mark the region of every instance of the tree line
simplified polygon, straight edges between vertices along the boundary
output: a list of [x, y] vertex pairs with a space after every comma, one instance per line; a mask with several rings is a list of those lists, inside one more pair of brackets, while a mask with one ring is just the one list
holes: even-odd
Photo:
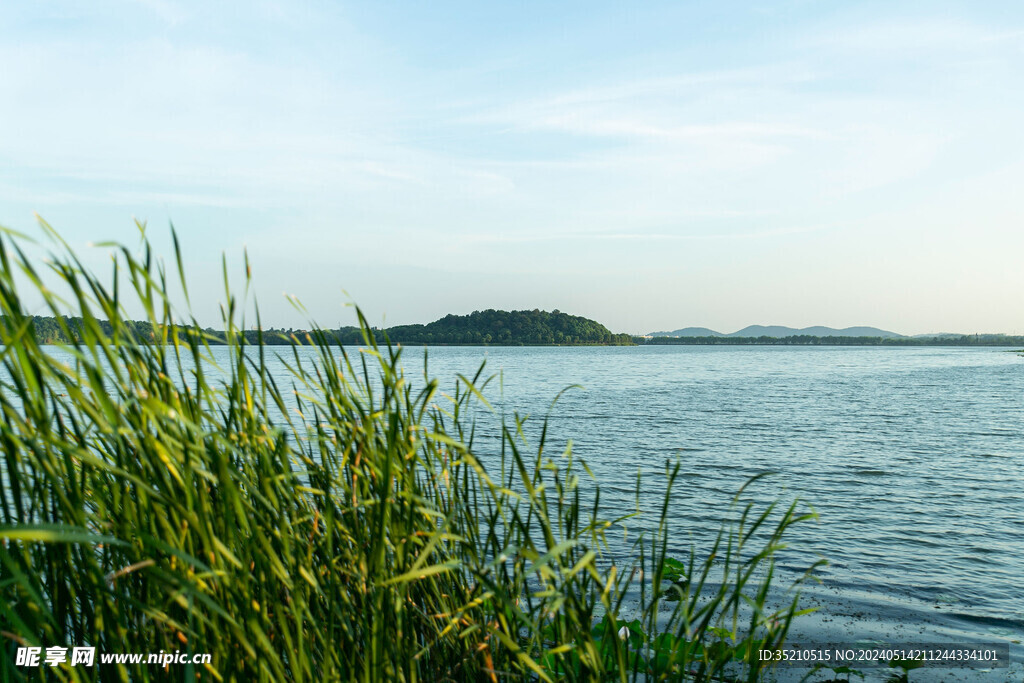
[[[613, 333], [600, 323], [581, 316], [570, 315], [557, 310], [549, 312], [538, 310], [505, 311], [490, 309], [465, 315], [448, 315], [429, 324], [400, 325], [387, 328], [369, 328], [378, 343], [390, 342], [414, 345], [631, 345], [635, 343], [631, 335]], [[32, 318], [32, 332], [41, 344], [70, 344], [80, 339], [83, 319], [65, 316], [60, 319], [54, 317], [36, 316]], [[267, 328], [262, 330], [245, 330], [240, 333], [249, 344], [280, 345], [307, 343], [312, 333], [307, 330], [287, 328]], [[164, 331], [156, 329], [149, 321], [127, 321], [125, 327], [136, 340], [143, 343], [161, 342], [165, 337]], [[357, 327], [347, 326], [322, 331], [328, 341], [348, 345], [364, 344], [366, 332]], [[224, 332], [209, 327], [201, 331], [208, 343], [216, 345], [224, 343]], [[95, 321], [107, 335], [111, 333], [111, 325], [106, 321]], [[180, 336], [198, 332], [194, 329], [182, 327], [177, 330]]]
[[[837, 336], [794, 335], [783, 337], [734, 337], [712, 336], [672, 337], [661, 336], [648, 338], [614, 333], [596, 321], [554, 310], [550, 312], [537, 310], [505, 311], [490, 309], [465, 315], [448, 315], [432, 323], [407, 325], [370, 329], [378, 343], [389, 342], [416, 345], [749, 345], [824, 346], [1024, 346], [1024, 336], [996, 334], [920, 337]], [[83, 318], [74, 317], [33, 316], [32, 332], [41, 344], [67, 344], [79, 340]], [[308, 343], [312, 333], [308, 330], [288, 328], [267, 328], [262, 330], [245, 330], [240, 333], [248, 344], [287, 345]], [[139, 343], [160, 342], [165, 335], [148, 321], [126, 321], [125, 328]], [[364, 344], [363, 331], [352, 325], [322, 331], [328, 341], [348, 345]], [[201, 331], [209, 344], [224, 344], [224, 332], [210, 327]], [[99, 319], [97, 323], [108, 336], [111, 331], [110, 323]], [[193, 333], [194, 329], [181, 327], [178, 335]]]

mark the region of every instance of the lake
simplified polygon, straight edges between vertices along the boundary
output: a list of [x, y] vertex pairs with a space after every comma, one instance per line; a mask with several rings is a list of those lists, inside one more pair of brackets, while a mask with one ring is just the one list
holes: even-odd
[[[828, 559], [818, 586], [806, 587], [804, 603], [820, 610], [798, 620], [790, 640], [822, 642], [1011, 642], [1015, 659], [1020, 660], [1024, 622], [1024, 358], [1005, 349], [926, 347], [651, 346], [647, 347], [438, 347], [429, 349], [429, 372], [449, 391], [458, 372], [471, 377], [484, 359], [487, 374], [501, 373], [485, 391], [496, 413], [479, 412], [481, 452], [495, 443], [501, 412], [530, 414], [531, 438], [559, 392], [573, 384], [551, 412], [549, 455], [556, 458], [571, 438], [574, 455], [585, 459], [601, 485], [602, 507], [610, 518], [639, 508], [646, 514], [626, 522], [633, 533], [654, 524], [664, 491], [665, 461], [681, 460], [683, 472], [673, 497], [671, 554], [683, 558], [691, 546], [707, 546], [730, 499], [750, 476], [773, 471], [750, 492], [761, 503], [798, 497], [816, 510], [820, 519], [797, 527], [780, 562], [784, 584], [820, 556]], [[422, 381], [423, 348], [406, 348], [404, 364], [413, 382]], [[276, 354], [291, 357], [292, 349], [266, 348], [271, 372], [286, 386], [289, 373]], [[628, 545], [613, 535], [612, 553], [628, 553]], [[227, 348], [213, 347], [214, 357], [226, 360]], [[980, 673], [968, 671], [957, 680], [976, 680]], [[644, 473], [638, 497], [636, 491], [637, 471]]]
[[[680, 555], [716, 530], [715, 517], [748, 477], [768, 470], [776, 473], [758, 483], [753, 493], [762, 500], [801, 498], [816, 509], [820, 520], [800, 526], [790, 538], [794, 552], [783, 557], [783, 568], [794, 576], [819, 554], [831, 563], [821, 571], [822, 585], [805, 590], [807, 604], [820, 606], [819, 613], [801, 619], [792, 637], [818, 641], [1019, 641], [1024, 638], [1024, 358], [1005, 349], [962, 348], [661, 346], [653, 347], [441, 347], [429, 349], [429, 372], [449, 388], [456, 372], [470, 375], [484, 358], [490, 373], [501, 372], [503, 393], [495, 383], [486, 394], [499, 406], [542, 418], [559, 390], [576, 383], [584, 388], [567, 391], [551, 414], [554, 453], [572, 438], [574, 453], [586, 459], [602, 487], [603, 508], [613, 511], [634, 510], [636, 470], [648, 473], [640, 492], [641, 507], [656, 516], [666, 459], [681, 458], [684, 474], [673, 503], [674, 549]], [[422, 349], [410, 347], [404, 362], [411, 375], [422, 372]]]

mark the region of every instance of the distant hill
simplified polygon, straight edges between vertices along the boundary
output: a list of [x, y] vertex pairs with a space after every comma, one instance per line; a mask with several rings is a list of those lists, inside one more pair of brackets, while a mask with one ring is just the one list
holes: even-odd
[[726, 336], [721, 333], [702, 327], [688, 327], [668, 332], [652, 332], [649, 336], [684, 337], [690, 337], [694, 336], [701, 337], [709, 337]]
[[838, 329], [822, 326], [816, 326], [800, 329], [783, 326], [767, 326], [753, 325], [724, 336], [739, 337], [758, 337], [762, 336], [775, 337], [780, 337], [803, 335], [823, 337], [827, 336], [844, 337], [878, 337], [892, 338], [904, 336], [896, 333], [872, 327], [861, 326]]
[[[402, 325], [386, 328], [387, 338], [396, 343], [413, 344], [566, 345], [634, 345], [632, 336], [627, 334], [614, 334], [600, 323], [580, 316], [571, 315], [555, 310], [550, 312], [537, 310], [504, 311], [489, 309], [465, 315], [448, 315], [429, 324]], [[358, 330], [343, 328], [336, 333], [342, 340], [352, 336], [352, 343], [359, 343]], [[383, 331], [377, 331], [378, 340], [383, 340]]]
[[822, 326], [816, 326], [801, 329], [783, 326], [773, 326], [751, 325], [733, 333], [725, 334], [701, 327], [689, 327], [669, 332], [653, 332], [650, 336], [679, 337], [759, 337], [763, 336], [780, 338], [801, 335], [820, 337], [868, 337], [901, 338], [900, 334], [872, 327], [861, 326], [838, 329]]

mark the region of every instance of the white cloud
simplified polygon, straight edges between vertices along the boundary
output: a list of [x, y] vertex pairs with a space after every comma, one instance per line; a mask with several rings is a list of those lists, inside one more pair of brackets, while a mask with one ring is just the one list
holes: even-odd
[[909, 56], [923, 51], [970, 50], [986, 49], [1001, 44], [1021, 43], [1024, 39], [1024, 30], [1017, 28], [997, 28], [969, 23], [965, 21], [941, 20], [907, 20], [899, 21], [883, 21], [823, 32], [807, 44], [832, 49], [840, 48], [872, 53], [896, 53], [902, 56]]
[[190, 13], [180, 4], [166, 0], [126, 0], [130, 4], [137, 5], [142, 7], [151, 12], [165, 23], [172, 27], [179, 25], [189, 17]]
[[563, 233], [483, 234], [462, 236], [448, 247], [453, 248], [484, 244], [524, 244], [556, 242], [617, 241], [642, 242], [682, 242], [716, 240], [745, 240], [806, 233], [824, 229], [824, 225], [794, 226], [766, 229], [758, 231], [722, 232], [695, 234], [660, 233], [650, 232], [622, 233], [589, 232]]

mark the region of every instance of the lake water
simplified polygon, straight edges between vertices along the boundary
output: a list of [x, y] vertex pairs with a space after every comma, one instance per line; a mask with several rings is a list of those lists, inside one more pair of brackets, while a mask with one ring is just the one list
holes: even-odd
[[[602, 487], [602, 506], [610, 517], [636, 510], [636, 474], [644, 472], [639, 508], [650, 514], [627, 522], [635, 530], [653, 522], [663, 494], [665, 461], [680, 458], [683, 473], [672, 504], [672, 554], [682, 557], [692, 545], [707, 544], [726, 505], [747, 478], [769, 470], [776, 473], [758, 483], [751, 494], [761, 501], [798, 497], [816, 509], [820, 520], [799, 526], [789, 538], [793, 550], [782, 557], [783, 578], [793, 578], [818, 556], [828, 558], [821, 585], [805, 589], [805, 604], [820, 606], [817, 613], [800, 619], [790, 639], [820, 642], [1011, 642], [1015, 658], [1020, 659], [1024, 617], [1024, 358], [1005, 349], [961, 348], [658, 346], [654, 347], [442, 347], [429, 349], [429, 372], [450, 390], [457, 372], [471, 376], [485, 359], [488, 374], [502, 373], [485, 393], [499, 411], [529, 413], [538, 424], [561, 389], [578, 383], [584, 388], [567, 391], [551, 413], [550, 454], [557, 455], [571, 438], [575, 455], [586, 459]], [[422, 376], [422, 348], [409, 347], [403, 362], [412, 380]], [[482, 449], [486, 451], [498, 418], [481, 416]], [[269, 361], [280, 382], [290, 376], [282, 362]], [[268, 348], [268, 356], [291, 356], [291, 349]], [[965, 672], [956, 680], [977, 680], [978, 672]]]
[[[601, 485], [605, 510], [634, 510], [637, 468], [649, 474], [641, 491], [641, 507], [653, 512], [661, 497], [665, 459], [682, 458], [684, 476], [673, 504], [674, 549], [680, 554], [715, 530], [714, 517], [749, 476], [770, 470], [777, 473], [757, 484], [754, 494], [765, 501], [797, 496], [814, 507], [821, 519], [797, 528], [790, 538], [794, 550], [782, 563], [794, 576], [819, 554], [829, 560], [819, 587], [806, 589], [806, 602], [820, 611], [799, 621], [793, 637], [823, 642], [1021, 641], [1024, 637], [1024, 358], [1005, 349], [963, 348], [662, 346], [615, 348], [432, 348], [429, 352], [429, 374], [444, 379], [471, 372], [486, 358], [488, 372], [502, 372], [503, 390], [488, 393], [500, 406], [542, 418], [556, 394], [571, 383], [585, 387], [567, 392], [552, 413], [552, 433], [557, 447], [572, 439], [574, 453], [586, 459]], [[422, 371], [421, 349], [410, 348], [405, 363], [409, 371]], [[961, 680], [972, 680], [976, 673], [964, 672]]]

